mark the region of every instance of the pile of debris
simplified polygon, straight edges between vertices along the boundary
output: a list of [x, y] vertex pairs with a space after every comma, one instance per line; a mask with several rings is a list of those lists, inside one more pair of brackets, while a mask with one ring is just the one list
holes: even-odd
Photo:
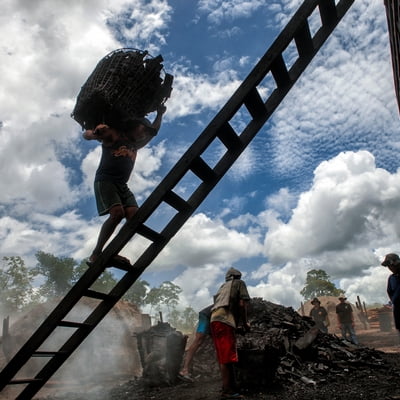
[[249, 311], [249, 318], [252, 328], [251, 332], [238, 339], [239, 362], [238, 375], [244, 385], [251, 387], [255, 385], [263, 386], [270, 383], [273, 378], [280, 382], [300, 382], [313, 385], [328, 379], [333, 375], [341, 374], [345, 371], [363, 368], [377, 368], [383, 365], [379, 351], [360, 346], [356, 346], [334, 335], [322, 333], [314, 327], [313, 321], [307, 316], [301, 316], [291, 308], [287, 308], [256, 298], [251, 301], [251, 307]]
[[[256, 389], [275, 384], [299, 383], [304, 385], [314, 385], [341, 375], [346, 371], [384, 367], [380, 352], [363, 346], [356, 346], [332, 334], [325, 334], [316, 329], [311, 318], [306, 316], [302, 316], [290, 307], [286, 307], [269, 302], [259, 298], [251, 299], [249, 310], [249, 319], [252, 330], [244, 335], [238, 335], [238, 344], [239, 362], [237, 366], [237, 377], [241, 387]], [[210, 376], [211, 371], [218, 374], [215, 361], [215, 353], [210, 341], [200, 348], [194, 359], [193, 374], [199, 378], [206, 374]]]

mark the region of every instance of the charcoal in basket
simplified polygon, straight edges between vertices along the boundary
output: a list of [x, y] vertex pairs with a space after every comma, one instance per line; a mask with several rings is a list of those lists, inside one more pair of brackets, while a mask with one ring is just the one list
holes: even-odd
[[148, 52], [130, 48], [116, 49], [104, 57], [97, 65], [92, 73], [82, 87], [79, 94], [73, 111], [71, 115], [73, 119], [79, 123], [83, 129], [92, 129], [99, 124], [103, 123], [114, 126], [124, 121], [143, 117], [154, 111], [170, 97], [172, 89], [173, 76], [166, 73], [163, 68], [163, 59], [161, 55], [154, 57], [149, 56]]

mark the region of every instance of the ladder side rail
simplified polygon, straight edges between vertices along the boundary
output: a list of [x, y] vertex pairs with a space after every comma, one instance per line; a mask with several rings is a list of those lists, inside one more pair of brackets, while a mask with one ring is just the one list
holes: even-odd
[[337, 18], [337, 9], [335, 4], [335, 0], [320, 0], [319, 3], [319, 7], [321, 18], [323, 25], [325, 25], [329, 26], [334, 23]]
[[[321, 0], [305, 1], [266, 53], [221, 110], [192, 145], [184, 154], [170, 172], [141, 206], [134, 218], [121, 229], [120, 233], [124, 233], [123, 237], [116, 237], [105, 250], [111, 255], [119, 252], [134, 234], [139, 223], [144, 222], [156, 207], [161, 203], [163, 195], [174, 187], [187, 171], [190, 164], [197, 156], [199, 152], [203, 152], [213, 140], [219, 129], [223, 129], [224, 124], [229, 120], [245, 101], [246, 98], [262, 80], [271, 69], [271, 65], [275, 59], [288, 45], [294, 36], [304, 28], [305, 21], [313, 12]], [[275, 89], [266, 102], [267, 113], [266, 117], [270, 116], [293, 85], [295, 80], [300, 76], [301, 72], [316, 54], [334, 27], [330, 25], [329, 29], [322, 26], [313, 39], [314, 49], [311, 54], [300, 55], [296, 62], [289, 71], [293, 82], [284, 88]], [[338, 22], [350, 7], [354, 0], [341, 0], [337, 7]], [[298, 67], [301, 62], [305, 65], [302, 69]]]
[[[217, 182], [225, 173], [239, 156], [265, 123], [269, 117], [269, 115], [265, 115], [251, 121], [239, 137], [244, 146], [234, 152], [233, 150], [228, 150], [224, 157], [232, 158], [228, 164], [223, 158], [214, 169], [216, 173], [216, 181], [211, 185], [201, 184], [188, 201], [189, 204], [195, 209], [201, 203], [208, 193], [205, 196], [204, 194], [196, 201], [194, 201], [197, 191], [203, 191], [203, 187], [210, 186], [214, 187]], [[339, 21], [339, 18], [333, 26], [331, 22], [328, 28], [321, 27], [317, 35], [319, 34], [319, 40], [317, 41], [313, 52], [299, 57], [298, 59], [290, 70], [292, 83], [291, 85], [283, 90], [278, 88], [274, 95], [275, 96], [279, 95], [279, 98], [275, 99], [275, 109], [279, 104], [282, 101], [286, 94], [294, 84], [319, 50]], [[354, 1], [355, 0], [342, 0], [342, 4], [346, 3], [347, 5], [346, 12]], [[170, 232], [168, 235], [164, 230], [162, 233], [164, 237], [172, 237]], [[342, 13], [338, 13], [339, 17], [340, 17], [346, 13], [342, 8]], [[170, 225], [175, 225], [177, 221], [171, 221]], [[232, 157], [233, 153], [236, 153], [234, 157]], [[222, 164], [224, 168], [220, 168]], [[309, 14], [309, 9], [307, 11]]]
[[141, 206], [133, 218], [124, 225], [120, 232], [121, 236], [117, 235], [104, 250], [103, 253], [107, 259], [118, 253], [134, 235], [139, 225], [145, 222], [162, 201], [163, 197], [168, 191], [173, 189], [188, 170], [190, 165], [210, 144], [215, 138], [219, 129], [223, 128], [224, 124], [232, 118], [251, 92], [262, 80], [270, 71], [274, 60], [279, 57], [290, 43], [297, 31], [303, 27], [305, 21], [312, 13], [318, 5], [320, 0], [306, 0], [300, 7], [267, 51], [231, 97], [191, 146], [186, 151], [180, 159], [149, 196]]
[[[221, 110], [184, 154], [174, 167], [142, 205], [133, 219], [125, 224], [121, 231], [126, 231], [124, 237], [116, 237], [103, 252], [109, 252], [110, 256], [119, 252], [134, 234], [138, 226], [147, 219], [162, 201], [163, 196], [174, 187], [190, 168], [190, 164], [207, 148], [217, 135], [218, 129], [222, 129], [227, 122], [245, 102], [246, 98], [253, 89], [270, 71], [275, 58], [280, 56], [282, 52], [296, 35], [303, 30], [305, 21], [313, 12], [322, 0], [309, 0], [304, 3], [295, 14], [275, 41]], [[337, 7], [335, 24], [329, 23], [329, 27], [323, 24], [313, 38], [314, 46], [313, 51], [300, 56], [289, 71], [292, 82], [284, 88], [279, 88], [274, 91], [266, 102], [268, 111], [264, 119], [264, 123], [273, 112], [326, 40], [329, 35], [342, 17], [355, 0], [341, 0]], [[271, 111], [271, 98], [274, 105]]]
[[[45, 384], [48, 380], [62, 365], [94, 329], [98, 324], [109, 312], [117, 302], [140, 276], [144, 270], [161, 250], [147, 252], [147, 257], [144, 255], [138, 260], [130, 272], [126, 273], [124, 276], [108, 294], [108, 300], [100, 302], [83, 323], [86, 327], [76, 330], [60, 348], [55, 356], [50, 359], [35, 376], [34, 379], [22, 380], [17, 383], [29, 383], [20, 393], [16, 399], [21, 400], [32, 398]], [[149, 261], [148, 254], [152, 255]], [[143, 262], [144, 257], [148, 259]], [[138, 267], [141, 263], [142, 267]]]
[[269, 49], [256, 65], [250, 73], [223, 107], [170, 171], [164, 178], [162, 182], [158, 185], [141, 206], [133, 219], [125, 225], [135, 225], [135, 222], [142, 223], [151, 215], [161, 201], [166, 192], [170, 190], [175, 186], [188, 170], [188, 165], [206, 149], [215, 137], [218, 130], [222, 128], [225, 123], [233, 117], [255, 86], [259, 84], [271, 69], [271, 65], [274, 61], [286, 48], [294, 36], [296, 31], [304, 24], [304, 20], [309, 17], [318, 5], [319, 0], [306, 0], [294, 15], [283, 30], [275, 40]]
[[91, 267], [87, 270], [61, 301], [43, 322], [14, 356], [0, 372], [0, 391], [6, 386], [8, 381], [12, 379], [26, 362], [30, 359], [32, 355], [45, 341], [54, 330], [57, 325], [72, 309], [80, 299], [84, 290], [90, 286], [101, 274], [104, 271], [100, 268]]

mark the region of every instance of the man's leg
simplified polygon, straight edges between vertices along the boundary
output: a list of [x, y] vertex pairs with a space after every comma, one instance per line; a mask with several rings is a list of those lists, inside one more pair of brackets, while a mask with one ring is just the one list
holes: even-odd
[[360, 344], [358, 342], [358, 341], [355, 331], [354, 327], [351, 324], [349, 327], [351, 342], [356, 345]]
[[138, 211], [138, 207], [134, 206], [129, 206], [124, 208], [124, 215], [127, 221], [131, 219], [136, 213]]
[[91, 255], [89, 259], [91, 263], [95, 262], [96, 258], [100, 255], [104, 246], [115, 230], [118, 225], [124, 217], [125, 213], [123, 208], [120, 204], [115, 206], [111, 207], [108, 218], [103, 224], [101, 228], [96, 246]]
[[222, 384], [223, 392], [226, 394], [231, 394], [236, 393], [237, 390], [234, 372], [234, 368], [233, 363], [227, 363], [225, 364], [220, 364], [220, 369], [222, 380]]
[[341, 331], [342, 337], [345, 341], [346, 339], [346, 328], [344, 323], [342, 323], [341, 326]]
[[204, 341], [205, 337], [205, 334], [197, 332], [196, 331], [195, 337], [193, 342], [189, 348], [186, 354], [184, 362], [183, 367], [180, 373], [183, 376], [188, 376], [190, 372], [190, 369], [193, 358], [195, 354]]

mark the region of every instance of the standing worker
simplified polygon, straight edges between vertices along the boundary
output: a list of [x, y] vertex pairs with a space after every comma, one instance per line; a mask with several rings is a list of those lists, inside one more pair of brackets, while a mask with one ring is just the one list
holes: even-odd
[[310, 303], [314, 306], [313, 307], [310, 312], [310, 316], [313, 320], [315, 322], [315, 326], [322, 332], [324, 333], [328, 333], [329, 320], [328, 315], [328, 314], [325, 308], [321, 306], [321, 304], [318, 298], [314, 298]]
[[384, 261], [380, 265], [385, 266], [393, 273], [389, 277], [387, 283], [387, 293], [389, 297], [392, 304], [393, 315], [394, 319], [395, 327], [398, 332], [400, 337], [400, 259], [398, 255], [393, 253], [386, 254]]
[[345, 302], [347, 298], [343, 296], [338, 298], [340, 302], [336, 307], [336, 311], [338, 324], [341, 330], [342, 336], [344, 340], [348, 340], [346, 335], [349, 334], [349, 341], [358, 346], [358, 340], [355, 332], [354, 323], [354, 318], [353, 311], [351, 305]]
[[234, 268], [230, 268], [227, 272], [225, 278], [225, 282], [219, 289], [217, 293], [214, 297], [214, 304], [211, 315], [211, 332], [216, 351], [222, 379], [222, 391], [221, 399], [239, 399], [243, 397], [237, 391], [234, 371], [234, 364], [238, 362], [235, 331], [239, 329], [246, 331], [250, 331], [250, 326], [247, 317], [247, 306], [250, 299], [245, 282], [241, 280], [241, 272]]
[[[157, 110], [156, 117], [152, 124], [145, 118], [134, 120], [129, 120], [123, 123], [112, 126], [100, 124], [93, 130], [87, 130], [82, 134], [85, 140], [97, 140], [102, 143], [102, 154], [99, 166], [96, 172], [94, 187], [96, 202], [99, 215], [109, 215], [101, 228], [96, 245], [87, 263], [91, 267], [101, 253], [105, 244], [123, 218], [131, 219], [139, 209], [134, 195], [126, 185], [131, 175], [136, 160], [137, 150], [145, 146], [157, 133], [161, 125], [162, 116], [166, 110], [166, 106], [160, 105]], [[129, 260], [117, 254], [112, 260], [129, 264]]]

